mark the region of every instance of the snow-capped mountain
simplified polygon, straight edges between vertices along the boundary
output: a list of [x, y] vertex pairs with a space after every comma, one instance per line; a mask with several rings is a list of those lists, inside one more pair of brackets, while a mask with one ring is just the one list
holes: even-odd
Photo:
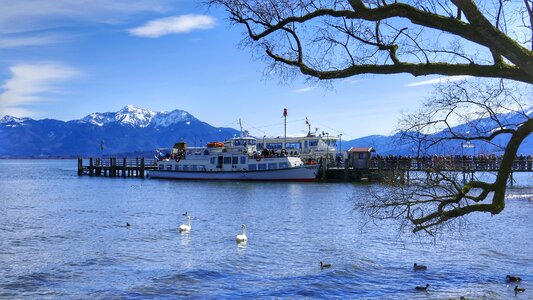
[[37, 120], [7, 116], [0, 118], [0, 157], [71, 156], [110, 155], [119, 153], [150, 152], [157, 148], [170, 147], [176, 142], [183, 141], [193, 146], [199, 146], [211, 141], [220, 141], [238, 134], [237, 130], [230, 128], [217, 128], [199, 120], [184, 110], [176, 110], [169, 112], [157, 112], [128, 105], [117, 112], [93, 113], [81, 119], [67, 122], [49, 119]]
[[25, 121], [32, 120], [29, 118], [19, 118], [7, 115], [1, 118], [0, 119], [0, 123], [24, 123]]
[[150, 126], [157, 126], [166, 127], [181, 122], [191, 121], [194, 117], [185, 111], [180, 110], [176, 110], [169, 112], [156, 112], [131, 105], [128, 105], [117, 112], [93, 113], [81, 119], [81, 121], [87, 122], [99, 126], [111, 123], [116, 123], [124, 125], [128, 125], [142, 128]]

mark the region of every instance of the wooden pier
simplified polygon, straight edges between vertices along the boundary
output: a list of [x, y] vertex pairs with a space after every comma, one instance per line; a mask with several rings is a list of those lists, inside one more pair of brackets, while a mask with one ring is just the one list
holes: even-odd
[[[145, 178], [147, 175], [147, 171], [155, 169], [157, 168], [155, 159], [137, 158], [122, 158], [118, 159], [113, 157], [107, 158], [87, 158], [89, 159], [78, 158], [78, 176], [89, 175], [87, 176], [118, 177], [128, 177]], [[84, 161], [88, 162], [88, 165], [84, 165]]]
[[[442, 159], [420, 158], [397, 157], [393, 158], [375, 158], [369, 159], [366, 168], [354, 168], [352, 160], [347, 160], [341, 165], [332, 163], [328, 164], [323, 163], [319, 173], [318, 179], [325, 181], [344, 181], [348, 182], [359, 181], [380, 181], [386, 178], [394, 178], [409, 182], [410, 172], [424, 172], [428, 173], [444, 171], [445, 172], [457, 172], [462, 174], [463, 180], [466, 183], [469, 179], [474, 178], [474, 173], [481, 172], [497, 172], [501, 164], [501, 157], [497, 157], [487, 160], [465, 159], [455, 159], [448, 157]], [[533, 161], [529, 155], [527, 160], [522, 157], [517, 157], [513, 163], [510, 178], [510, 184], [513, 185], [513, 173], [520, 172], [533, 172]], [[328, 165], [327, 169], [324, 165]]]

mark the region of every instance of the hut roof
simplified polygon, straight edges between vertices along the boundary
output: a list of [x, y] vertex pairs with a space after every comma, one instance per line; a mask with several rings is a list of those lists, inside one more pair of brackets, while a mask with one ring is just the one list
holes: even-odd
[[376, 152], [374, 148], [372, 147], [367, 147], [369, 148], [363, 147], [352, 147], [347, 151], [353, 153], [358, 153], [365, 152], [363, 153], [370, 152]]

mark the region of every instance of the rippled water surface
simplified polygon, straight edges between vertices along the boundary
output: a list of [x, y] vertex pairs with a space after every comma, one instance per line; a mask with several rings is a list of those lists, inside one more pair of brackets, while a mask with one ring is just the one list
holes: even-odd
[[[469, 224], [459, 232], [448, 233], [436, 241], [399, 233], [398, 228], [383, 223], [361, 227], [361, 216], [353, 208], [353, 197], [364, 197], [368, 185], [304, 183], [197, 182], [168, 180], [76, 177], [76, 161], [68, 160], [1, 160], [0, 165], [0, 298], [130, 299], [187, 297], [196, 298], [301, 298], [402, 299], [447, 299], [463, 295], [470, 298], [501, 299], [514, 298], [513, 285], [505, 283], [505, 274], [516, 274], [522, 276], [526, 293], [517, 295], [516, 299], [533, 299], [533, 202], [531, 189], [521, 188], [511, 190], [505, 211], [498, 216], [479, 214], [468, 218]], [[180, 234], [176, 229], [186, 221], [182, 214], [187, 210], [192, 216], [191, 234]], [[247, 225], [249, 242], [239, 247], [234, 240], [243, 223]], [[428, 271], [412, 272], [413, 261], [428, 265]], [[414, 286], [430, 283], [427, 293], [414, 291]], [[533, 183], [533, 175], [521, 174], [521, 183]], [[332, 264], [330, 269], [320, 270], [320, 260]]]

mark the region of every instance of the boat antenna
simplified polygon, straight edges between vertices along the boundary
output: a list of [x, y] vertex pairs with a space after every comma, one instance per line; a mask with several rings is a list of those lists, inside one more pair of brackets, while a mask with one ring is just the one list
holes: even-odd
[[284, 122], [284, 145], [283, 149], [286, 149], [287, 135], [287, 129], [286, 131], [287, 123], [287, 117], [288, 113], [287, 108], [284, 108], [283, 112]]
[[242, 122], [240, 118], [239, 117], [240, 132], [240, 137], [243, 137], [243, 131]]

